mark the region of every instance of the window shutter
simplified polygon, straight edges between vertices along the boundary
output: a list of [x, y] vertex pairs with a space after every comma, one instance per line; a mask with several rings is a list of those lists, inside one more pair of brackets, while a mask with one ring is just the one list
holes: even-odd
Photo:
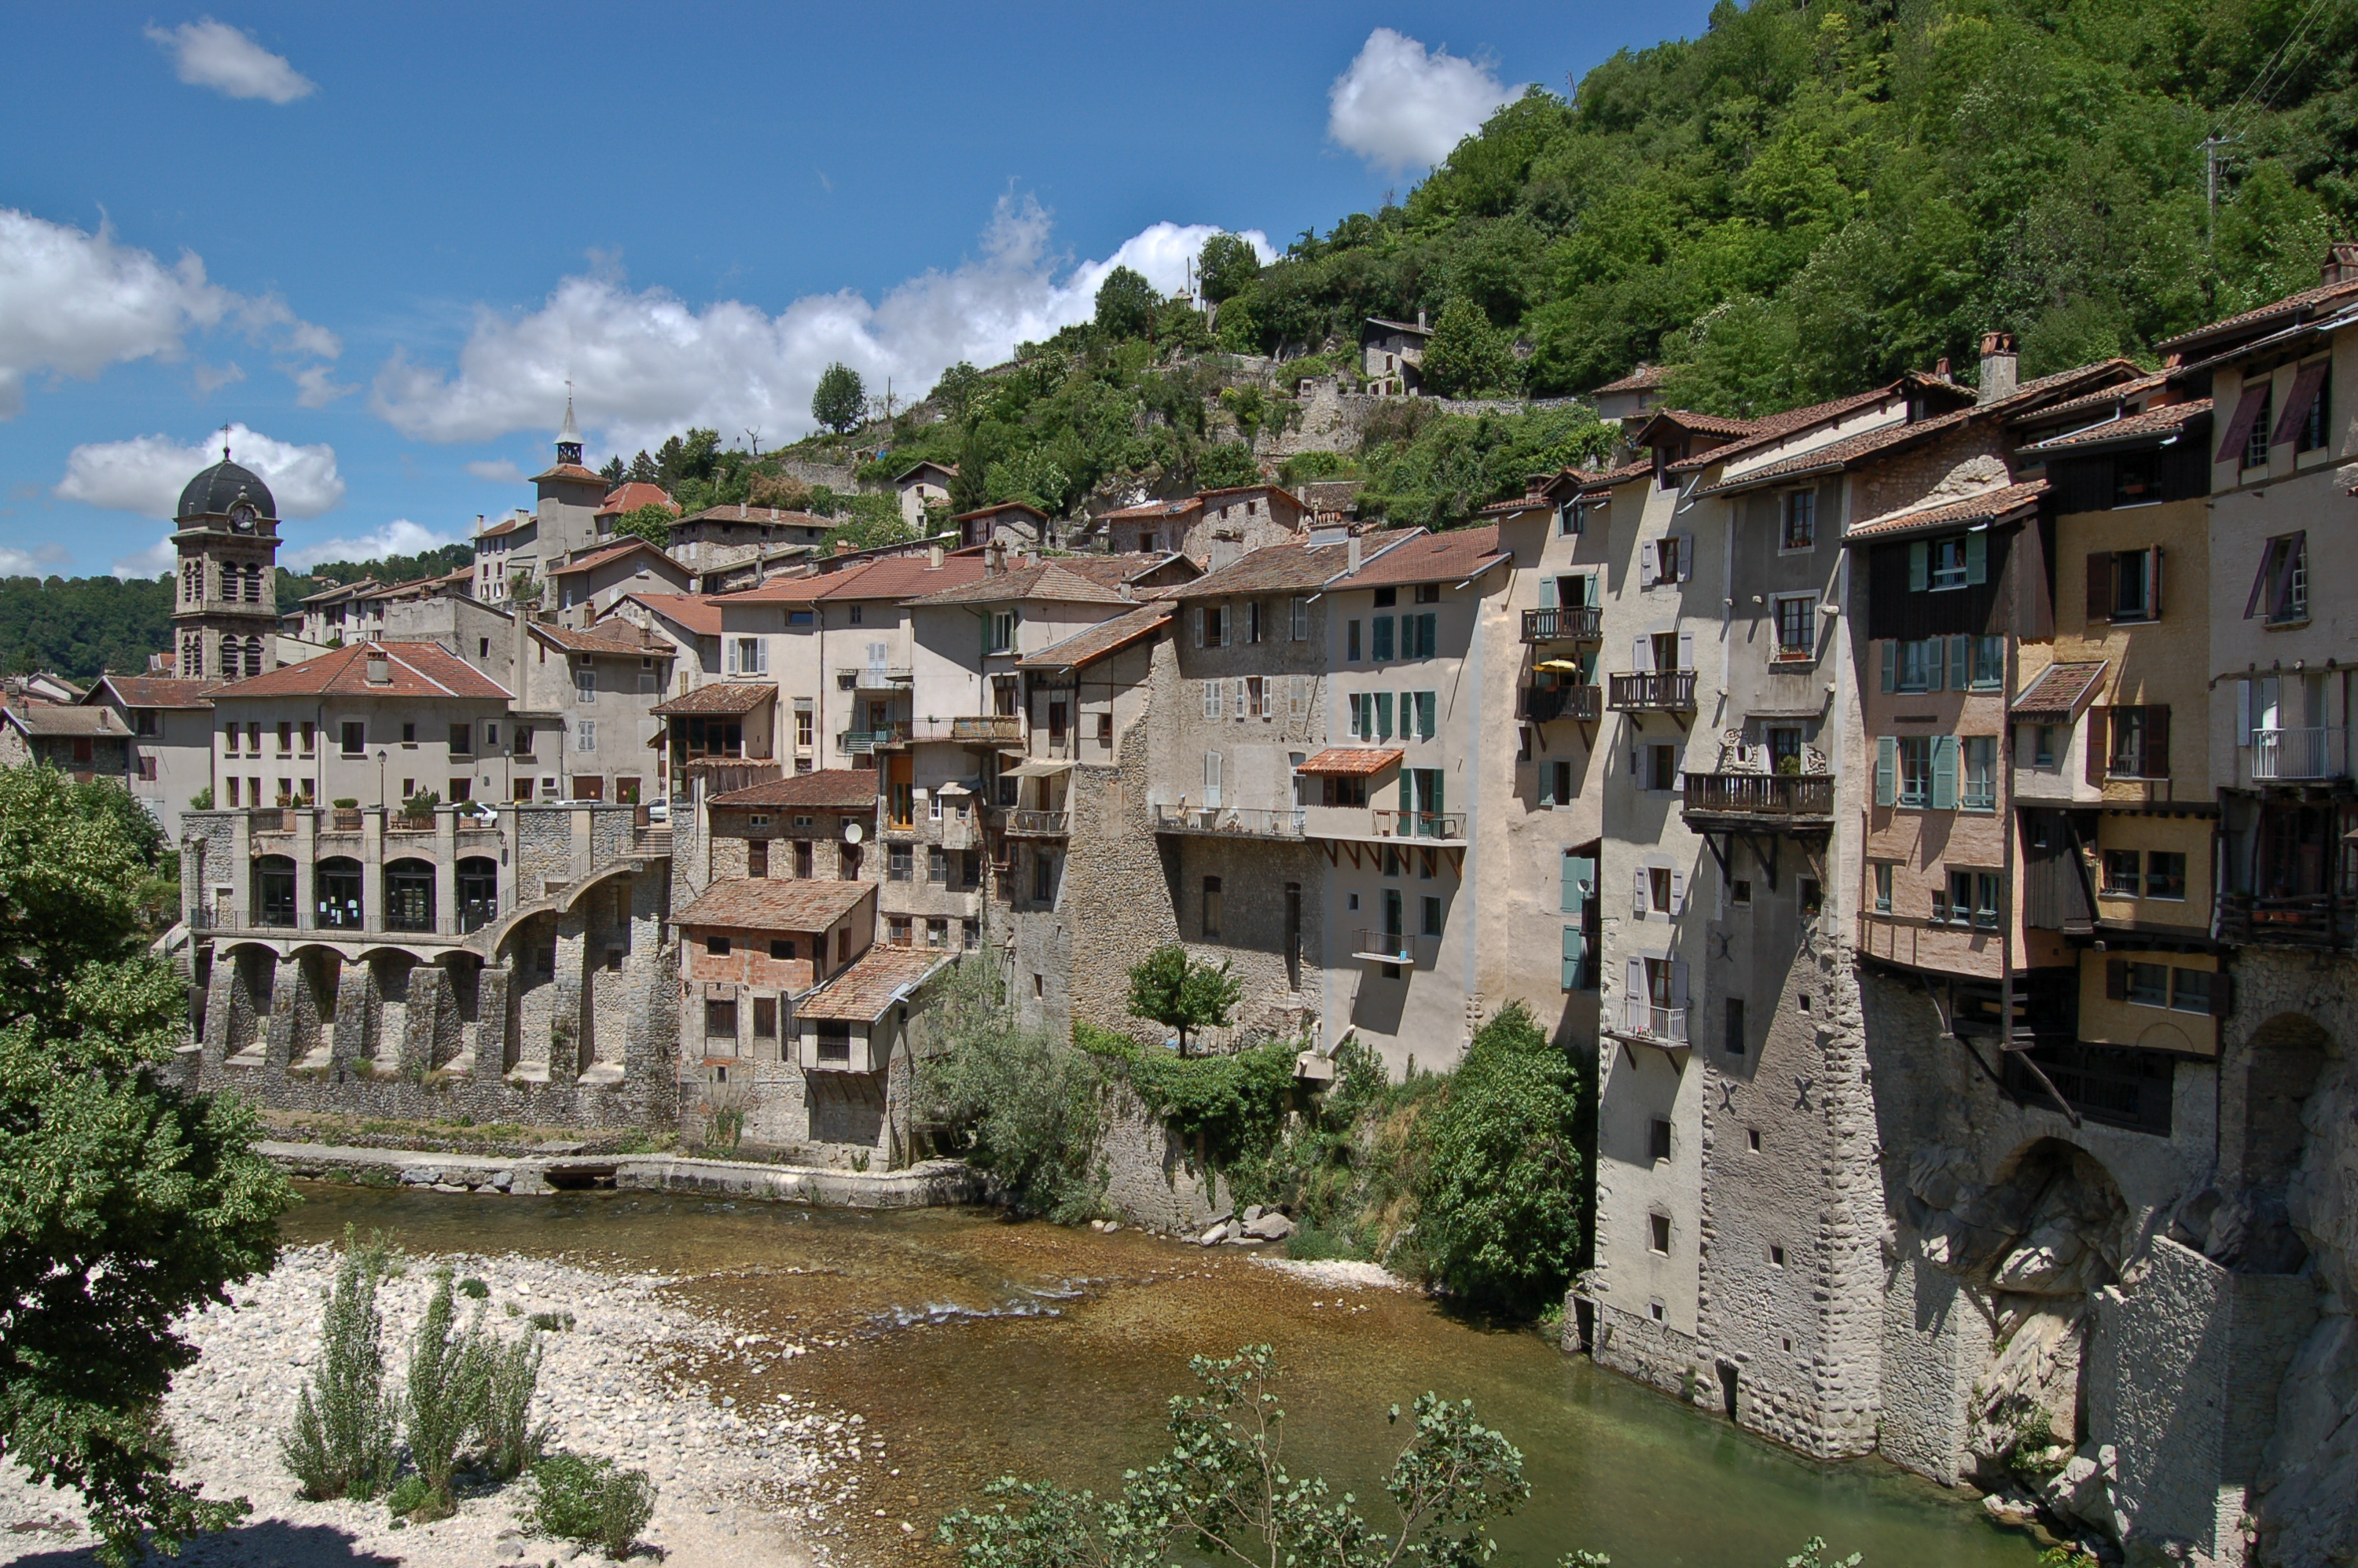
[[2152, 619], [2160, 620], [2163, 608], [2163, 548], [2158, 545], [2150, 547], [2147, 575], [2148, 591], [2147, 614]]
[[1669, 913], [1675, 915], [1684, 913], [1687, 892], [1687, 874], [1682, 871], [1673, 869], [1671, 874], [1671, 904]]
[[1633, 659], [1633, 672], [1639, 674], [1649, 673], [1651, 668], [1651, 647], [1650, 639], [1640, 635], [1634, 640]]
[[1682, 631], [1679, 635], [1678, 651], [1680, 670], [1692, 670], [1695, 668], [1693, 654], [1693, 634], [1690, 632]]
[[1586, 883], [1594, 873], [1594, 860], [1567, 853], [1560, 856], [1560, 912], [1566, 914], [1579, 914], [1585, 909]]
[[2232, 1014], [2234, 995], [2234, 977], [2223, 969], [2213, 973], [2211, 983], [2210, 1002], [2210, 1013], [2215, 1017], [2223, 1017]]
[[2276, 560], [2275, 585], [2270, 594], [2267, 608], [2271, 616], [2290, 611], [2293, 578], [2302, 559], [2305, 549], [2305, 530], [2298, 530], [2284, 537]]
[[1971, 667], [1970, 651], [1971, 638], [1966, 635], [1953, 635], [1948, 639], [1948, 686], [1950, 689], [1961, 691], [1969, 689]]
[[2109, 552], [2095, 552], [2086, 557], [2085, 615], [2090, 623], [2110, 621], [2114, 589], [2114, 559]]
[[1421, 809], [1436, 816], [1442, 815], [1445, 810], [1444, 798], [1444, 775], [1441, 770], [1424, 770], [1427, 775], [1426, 797]]
[[1875, 805], [1881, 806], [1893, 806], [1896, 803], [1897, 783], [1897, 739], [1887, 736], [1877, 738], [1874, 791]]
[[1640, 588], [1653, 587], [1657, 578], [1658, 561], [1658, 550], [1654, 544], [1649, 543], [1639, 546], [1639, 557]]
[[2237, 728], [2238, 744], [2253, 744], [2255, 723], [2253, 683], [2248, 677], [2237, 681], [2238, 699], [2238, 716]]
[[1550, 577], [1542, 577], [1540, 581], [1540, 609], [1557, 609], [1557, 589], [1555, 579]]
[[2107, 764], [2109, 709], [2092, 708], [2087, 713], [2088, 731], [2086, 742], [2085, 776], [2089, 784], [2101, 785], [2104, 780]]
[[2271, 446], [2292, 442], [2300, 433], [2309, 409], [2324, 382], [2331, 360], [2321, 360], [2300, 367], [2291, 385], [2287, 402], [2271, 435]]
[[2108, 959], [2105, 964], [2105, 997], [2112, 1000], [2125, 1000], [2128, 993], [2128, 961], [2124, 959]]
[[1204, 767], [1206, 806], [1217, 807], [1222, 804], [1223, 765], [1222, 754], [1216, 752], [1206, 752]]
[[1415, 809], [1412, 770], [1402, 768], [1399, 773], [1397, 783], [1397, 806], [1401, 813], [1412, 813]]
[[1217, 720], [1220, 715], [1220, 682], [1216, 679], [1206, 679], [1201, 683], [1202, 694], [1202, 718], [1207, 720]]
[[1641, 1029], [1645, 1026], [1648, 994], [1643, 958], [1636, 957], [1627, 958], [1625, 972], [1625, 1028]]
[[1289, 712], [1291, 717], [1300, 719], [1307, 717], [1310, 705], [1313, 677], [1307, 675], [1298, 675], [1293, 677], [1289, 700]]
[[1944, 657], [1946, 647], [1945, 638], [1933, 637], [1927, 640], [1928, 685], [1926, 690], [1938, 691], [1945, 688]]
[[2144, 709], [2143, 753], [2140, 767], [2143, 777], [2157, 779], [2169, 778], [2169, 709], [2167, 706], [2148, 705]]
[[[1393, 732], [1392, 694], [1388, 691], [1371, 694], [1376, 710], [1378, 739], [1389, 740]], [[1402, 789], [1406, 789], [1406, 773], [1402, 773]]]
[[2234, 462], [2240, 470], [2244, 449], [2271, 390], [2272, 382], [2263, 379], [2256, 384], [2244, 385], [2234, 415], [2224, 428], [2222, 440], [2214, 456], [2214, 463]]
[[1579, 979], [1585, 955], [1585, 934], [1579, 925], [1563, 926], [1561, 989], [1571, 990], [1579, 989]]
[[1693, 559], [1694, 540], [1693, 535], [1682, 535], [1678, 540], [1678, 581], [1684, 582], [1691, 580], [1693, 573]]
[[1648, 913], [1650, 880], [1647, 867], [1639, 866], [1634, 871], [1634, 886], [1632, 910], [1633, 916], [1642, 916]]
[[1988, 535], [1986, 530], [1973, 530], [1966, 535], [1965, 546], [1966, 580], [1969, 585], [1980, 585], [1987, 582], [1987, 555]]
[[1932, 808], [1938, 810], [1956, 809], [1959, 764], [1959, 739], [1953, 735], [1934, 736], [1931, 751], [1932, 773]]
[[1929, 586], [1929, 541], [1918, 540], [1909, 545], [1909, 588], [1911, 592], [1927, 592]]
[[1437, 693], [1431, 691], [1418, 693], [1417, 701], [1420, 738], [1429, 741], [1434, 738], [1436, 729], [1437, 708]]
[[2280, 538], [2265, 541], [2261, 559], [2248, 598], [2244, 618], [2250, 619], [2255, 615], [2266, 600], [2274, 576], [2277, 558], [2286, 541]]
[[1898, 639], [1885, 639], [1882, 644], [1882, 673], [1880, 689], [1887, 693], [1896, 692], [1897, 687], [1898, 643]]
[[1206, 607], [1199, 605], [1195, 608], [1193, 614], [1194, 632], [1193, 636], [1194, 645], [1198, 648], [1206, 647], [1207, 613]]
[[1686, 1021], [1682, 1015], [1689, 1006], [1688, 966], [1685, 960], [1673, 958], [1671, 962], [1671, 1007], [1682, 1014], [1671, 1020], [1670, 1034], [1671, 1038], [1682, 1041], [1687, 1038]]

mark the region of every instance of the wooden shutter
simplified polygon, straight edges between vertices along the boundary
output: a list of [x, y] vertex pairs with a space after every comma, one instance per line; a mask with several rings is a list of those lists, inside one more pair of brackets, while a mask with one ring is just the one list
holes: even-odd
[[1625, 1027], [1640, 1032], [1645, 1028], [1649, 1002], [1643, 957], [1632, 957], [1626, 960], [1625, 1005]]
[[2244, 614], [2244, 619], [2254, 618], [2266, 600], [2274, 577], [2277, 555], [2287, 543], [2283, 537], [2266, 541], [2258, 568], [2252, 585]]
[[2105, 997], [2112, 1000], [2125, 1000], [2128, 994], [2129, 963], [2124, 959], [2107, 959], [2105, 963]]
[[[1378, 739], [1389, 740], [1393, 733], [1392, 694], [1388, 691], [1372, 694], [1376, 710]], [[1406, 786], [1406, 771], [1401, 775], [1403, 791]]]
[[1567, 853], [1561, 857], [1561, 913], [1578, 914], [1585, 910], [1588, 885], [1594, 879], [1595, 863], [1594, 860]]
[[1635, 870], [1632, 911], [1633, 916], [1644, 916], [1649, 911], [1649, 897], [1650, 881], [1648, 869], [1641, 865]]
[[1945, 662], [1946, 644], [1944, 638], [1933, 637], [1927, 640], [1928, 685], [1925, 689], [1929, 691], [1940, 691], [1946, 688]]
[[1684, 959], [1673, 958], [1671, 962], [1671, 1006], [1678, 1014], [1669, 1021], [1671, 1027], [1667, 1032], [1671, 1038], [1682, 1041], [1687, 1040], [1685, 1011], [1689, 1006], [1688, 965]]
[[1675, 914], [1684, 914], [1687, 892], [1687, 874], [1682, 871], [1673, 869], [1671, 874], [1671, 904], [1669, 913]]
[[1195, 608], [1193, 614], [1193, 640], [1195, 647], [1201, 648], [1206, 645], [1206, 609], [1200, 605]]
[[1884, 639], [1882, 645], [1882, 675], [1880, 690], [1887, 693], [1896, 692], [1897, 687], [1898, 643], [1898, 639]]
[[1693, 535], [1682, 535], [1678, 537], [1677, 580], [1681, 582], [1691, 580], [1693, 574], [1693, 561], [1694, 540]]
[[1658, 557], [1657, 546], [1650, 542], [1640, 546], [1639, 552], [1639, 579], [1641, 588], [1652, 587], [1656, 581]]
[[1437, 709], [1437, 692], [1424, 691], [1417, 694], [1418, 720], [1420, 738], [1428, 741], [1435, 738]]
[[1966, 535], [1965, 548], [1966, 580], [1969, 585], [1984, 585], [1987, 580], [1988, 534], [1986, 530], [1973, 530]]
[[1220, 697], [1220, 683], [1216, 679], [1206, 679], [1201, 683], [1202, 694], [1202, 718], [1208, 720], [1219, 719]]
[[2087, 713], [2088, 731], [2086, 742], [2085, 776], [2089, 784], [2102, 785], [2107, 768], [2109, 709], [2092, 708]]
[[1969, 690], [1971, 665], [1970, 654], [1971, 637], [1960, 634], [1947, 638], [1948, 688], [1959, 691]]
[[1693, 635], [1692, 632], [1682, 631], [1679, 634], [1678, 643], [1679, 669], [1693, 671], [1695, 667], [1693, 651]]
[[1960, 741], [1955, 735], [1941, 735], [1932, 738], [1931, 755], [1932, 778], [1931, 806], [1935, 810], [1953, 810], [1957, 806]]
[[2242, 455], [2252, 430], [2269, 395], [2272, 384], [2265, 379], [2257, 383], [2244, 384], [2234, 416], [2227, 423], [2214, 458], [2214, 463], [2234, 462], [2240, 470]]
[[1538, 764], [1538, 800], [1541, 807], [1550, 807], [1555, 804], [1554, 786], [1554, 770], [1552, 764], [1543, 762]]
[[2290, 387], [2288, 398], [2271, 435], [2271, 445], [2291, 443], [2299, 436], [2309, 409], [2324, 382], [2331, 360], [2321, 360], [2300, 367]]
[[2147, 612], [2150, 619], [2160, 620], [2163, 609], [2163, 547], [2158, 545], [2150, 547], [2147, 572], [2148, 598]]
[[2305, 551], [2305, 530], [2298, 530], [2283, 538], [2275, 565], [2275, 582], [2268, 600], [2267, 609], [2271, 618], [2290, 610], [2292, 580]]
[[1874, 786], [1874, 798], [1876, 806], [1889, 806], [1896, 805], [1897, 781], [1897, 739], [1887, 736], [1877, 738]]
[[1249, 706], [1247, 680], [1243, 677], [1234, 677], [1231, 683], [1231, 713], [1233, 718], [1239, 719], [1248, 717]]
[[1651, 669], [1651, 638], [1640, 635], [1634, 640], [1633, 672], [1639, 674], [1650, 673]]
[[1911, 592], [1927, 592], [1929, 586], [1929, 541], [1918, 540], [1909, 544], [1909, 586]]
[[2113, 605], [2115, 561], [2110, 552], [2094, 552], [2086, 557], [2085, 615], [2089, 623], [2110, 621]]
[[1557, 590], [1556, 580], [1552, 577], [1543, 576], [1540, 580], [1540, 609], [1557, 609]]
[[2140, 770], [2142, 776], [2154, 779], [2169, 778], [2169, 708], [2159, 705], [2148, 705], [2143, 709], [2144, 719], [2143, 745]]
[[1585, 957], [1585, 933], [1581, 926], [1574, 925], [1563, 926], [1561, 987], [1564, 990], [1577, 989]]

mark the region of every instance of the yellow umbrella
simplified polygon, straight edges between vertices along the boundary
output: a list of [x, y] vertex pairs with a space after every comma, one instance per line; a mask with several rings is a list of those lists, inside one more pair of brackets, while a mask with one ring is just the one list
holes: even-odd
[[1558, 659], [1539, 662], [1534, 667], [1538, 670], [1556, 673], [1583, 674], [1583, 666], [1575, 662]]

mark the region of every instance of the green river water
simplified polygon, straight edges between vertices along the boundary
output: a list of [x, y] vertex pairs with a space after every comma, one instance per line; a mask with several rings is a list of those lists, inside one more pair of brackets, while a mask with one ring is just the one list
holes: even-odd
[[1231, 1249], [1195, 1249], [1127, 1231], [1107, 1236], [963, 1210], [872, 1215], [629, 1193], [493, 1198], [309, 1184], [285, 1227], [293, 1241], [330, 1239], [349, 1222], [388, 1227], [409, 1251], [510, 1251], [676, 1277], [676, 1292], [751, 1332], [834, 1343], [752, 1379], [722, 1363], [712, 1373], [722, 1393], [779, 1393], [861, 1414], [888, 1442], [888, 1458], [864, 1477], [850, 1554], [876, 1564], [935, 1560], [871, 1509], [929, 1528], [992, 1476], [1009, 1471], [1105, 1489], [1158, 1454], [1164, 1400], [1192, 1388], [1186, 1358], [1266, 1341], [1280, 1356], [1290, 1461], [1365, 1498], [1401, 1439], [1383, 1412], [1427, 1390], [1466, 1399], [1523, 1450], [1532, 1501], [1498, 1528], [1503, 1565], [1548, 1568], [1574, 1547], [1609, 1552], [1617, 1568], [1778, 1568], [1812, 1534], [1837, 1553], [1864, 1552], [1866, 1568], [2028, 1568], [2038, 1553], [2028, 1537], [1994, 1529], [1970, 1501], [1877, 1462], [1816, 1465], [1561, 1352], [1534, 1334], [1466, 1323], [1409, 1292], [1317, 1289]]

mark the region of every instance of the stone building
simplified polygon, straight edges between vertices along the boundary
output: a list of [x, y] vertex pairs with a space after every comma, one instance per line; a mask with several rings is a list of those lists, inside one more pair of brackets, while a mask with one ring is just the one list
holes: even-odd
[[257, 476], [230, 461], [225, 445], [222, 461], [197, 474], [182, 491], [176, 511], [173, 541], [178, 559], [173, 622], [174, 675], [186, 679], [224, 679], [262, 675], [271, 663], [266, 651], [276, 634], [276, 571], [277, 516], [270, 491]]
[[132, 777], [132, 731], [123, 718], [111, 708], [17, 701], [0, 708], [0, 766], [49, 766], [86, 784], [103, 778], [127, 784]]
[[686, 593], [693, 585], [692, 574], [659, 548], [643, 539], [632, 538], [573, 557], [560, 564], [544, 564], [541, 573], [555, 599], [553, 609], [560, 625], [576, 628], [586, 626], [626, 593]]
[[1385, 395], [1418, 395], [1422, 389], [1422, 366], [1425, 347], [1431, 337], [1424, 311], [1421, 309], [1414, 323], [1372, 318], [1367, 319], [1361, 330], [1362, 373], [1371, 391]]
[[1036, 508], [1022, 502], [1006, 502], [957, 514], [950, 520], [957, 535], [956, 546], [962, 549], [994, 545], [1006, 548], [1040, 547], [1057, 544], [1051, 521]]
[[951, 503], [951, 488], [958, 476], [958, 467], [925, 460], [914, 465], [894, 477], [892, 482], [899, 498], [903, 520], [912, 528], [925, 532], [926, 514], [930, 507], [947, 508]]
[[787, 548], [806, 551], [823, 544], [834, 523], [826, 517], [773, 507], [738, 503], [713, 506], [676, 518], [671, 525], [665, 553], [693, 573], [706, 574], [749, 560], [782, 558]]

